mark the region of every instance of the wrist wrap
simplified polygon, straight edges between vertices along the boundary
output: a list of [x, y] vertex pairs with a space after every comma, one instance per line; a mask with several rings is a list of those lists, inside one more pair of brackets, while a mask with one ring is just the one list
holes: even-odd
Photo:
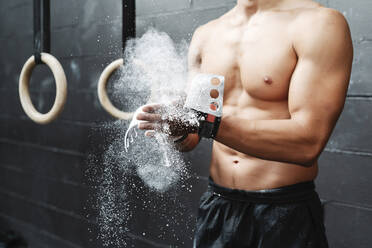
[[175, 144], [181, 143], [182, 142], [187, 139], [188, 135], [188, 134], [189, 133], [185, 134], [179, 138], [173, 141]]
[[201, 137], [214, 139], [216, 137], [221, 120], [221, 117], [217, 117], [211, 114], [199, 112], [198, 110], [199, 119], [198, 117], [199, 121], [198, 135]]

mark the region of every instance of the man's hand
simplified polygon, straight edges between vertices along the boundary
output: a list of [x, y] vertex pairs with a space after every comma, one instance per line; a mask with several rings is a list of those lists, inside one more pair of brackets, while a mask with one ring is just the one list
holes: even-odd
[[142, 108], [143, 113], [138, 114], [137, 117], [138, 120], [147, 121], [139, 124], [138, 128], [144, 130], [152, 130], [157, 132], [161, 132], [173, 137], [182, 136], [191, 133], [197, 133], [199, 124], [196, 112], [188, 109], [184, 108], [180, 102], [173, 102], [169, 104], [156, 104], [156, 103], [147, 105]]

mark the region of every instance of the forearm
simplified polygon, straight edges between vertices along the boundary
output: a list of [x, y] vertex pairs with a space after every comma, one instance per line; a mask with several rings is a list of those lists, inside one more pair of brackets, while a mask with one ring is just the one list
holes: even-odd
[[232, 116], [223, 116], [217, 135], [215, 140], [240, 152], [267, 160], [294, 163], [306, 166], [311, 165], [313, 161], [318, 154], [318, 145], [316, 137], [312, 137], [311, 133], [296, 121], [291, 119], [279, 120], [249, 120]]
[[187, 138], [181, 142], [175, 144], [176, 149], [182, 152], [188, 152], [192, 150], [196, 147], [200, 140], [200, 139], [198, 135], [194, 133], [189, 133], [191, 134], [188, 134]]

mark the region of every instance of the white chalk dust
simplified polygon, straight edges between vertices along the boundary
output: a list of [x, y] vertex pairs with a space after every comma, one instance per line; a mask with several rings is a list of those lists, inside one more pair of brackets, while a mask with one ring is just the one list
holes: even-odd
[[[133, 236], [145, 238], [149, 237], [168, 242], [172, 240], [178, 240], [183, 243], [181, 239], [182, 235], [175, 230], [182, 224], [184, 230], [192, 230], [194, 223], [194, 218], [190, 213], [190, 209], [183, 204], [185, 195], [193, 189], [188, 181], [190, 174], [182, 155], [163, 134], [157, 134], [153, 137], [146, 137], [143, 131], [136, 130], [137, 135], [130, 135], [131, 143], [125, 152], [124, 137], [130, 121], [119, 120], [102, 124], [99, 130], [104, 136], [105, 143], [99, 144], [105, 149], [90, 155], [96, 159], [91, 159], [89, 169], [95, 173], [88, 173], [95, 183], [96, 195], [97, 220], [99, 228], [99, 238], [104, 246], [115, 247], [126, 247], [130, 245], [129, 241]], [[185, 41], [176, 45], [167, 34], [151, 29], [141, 37], [129, 41], [124, 54], [125, 62], [120, 71], [120, 79], [111, 82], [111, 97], [117, 105], [121, 105], [126, 110], [133, 111], [148, 102], [167, 103], [179, 99], [184, 92], [187, 80], [187, 45]], [[133, 228], [142, 230], [133, 234]], [[137, 226], [145, 221], [147, 226]]]

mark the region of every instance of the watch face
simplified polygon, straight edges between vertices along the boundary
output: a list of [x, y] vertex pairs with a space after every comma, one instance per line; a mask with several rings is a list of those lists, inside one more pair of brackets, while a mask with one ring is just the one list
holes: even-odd
[[224, 88], [224, 77], [219, 75], [209, 74], [197, 74], [193, 79], [186, 98], [185, 107], [191, 108], [201, 112], [211, 114], [218, 117], [222, 117], [222, 111]]

